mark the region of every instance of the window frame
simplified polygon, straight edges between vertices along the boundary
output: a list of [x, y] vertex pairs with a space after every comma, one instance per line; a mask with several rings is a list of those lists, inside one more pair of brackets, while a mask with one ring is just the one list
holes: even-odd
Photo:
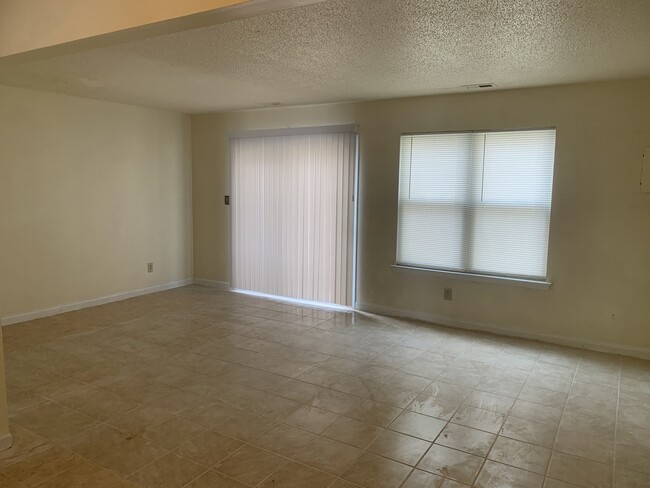
[[[538, 127], [491, 129], [452, 130], [434, 131], [404, 132], [400, 134], [400, 154], [398, 167], [397, 190], [398, 188], [395, 261], [391, 268], [397, 271], [413, 271], [468, 281], [483, 283], [491, 283], [503, 285], [512, 285], [535, 289], [548, 289], [553, 285], [549, 279], [548, 260], [550, 252], [552, 213], [552, 197], [548, 212], [548, 225], [547, 262], [545, 277], [532, 277], [502, 273], [484, 273], [472, 271], [462, 271], [451, 268], [418, 266], [399, 262], [398, 258], [399, 240], [398, 233], [401, 201], [399, 197], [401, 182], [401, 164], [402, 138], [410, 136], [442, 135], [447, 134], [464, 134], [514, 132], [541, 131], [555, 131], [556, 139], [553, 157], [553, 168], [555, 168], [557, 149], [557, 126], [543, 126]], [[467, 205], [468, 209], [465, 218], [465, 226], [462, 245], [466, 270], [470, 259], [469, 250], [473, 244], [471, 235], [473, 216], [477, 208], [483, 206], [526, 208], [525, 204], [520, 207], [510, 205], [488, 204], [474, 204], [470, 198]], [[554, 174], [551, 183], [551, 195], [553, 195], [553, 189], [555, 181]], [[534, 205], [528, 205], [528, 207], [544, 209], [547, 207]], [[425, 205], [425, 201], [419, 204]]]

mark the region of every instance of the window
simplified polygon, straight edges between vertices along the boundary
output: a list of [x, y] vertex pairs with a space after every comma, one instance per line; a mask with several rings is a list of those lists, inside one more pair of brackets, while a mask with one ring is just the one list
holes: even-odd
[[402, 135], [400, 160], [397, 247], [397, 265], [474, 274], [521, 278], [542, 281], [546, 279], [547, 253], [550, 217], [555, 143], [555, 130], [539, 130]]

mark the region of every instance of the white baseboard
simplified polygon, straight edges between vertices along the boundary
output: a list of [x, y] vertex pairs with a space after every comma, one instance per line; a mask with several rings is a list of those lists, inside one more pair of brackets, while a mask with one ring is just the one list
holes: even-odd
[[0, 317], [0, 325], [5, 326], [51, 316], [72, 311], [78, 310], [144, 295], [172, 289], [193, 284], [194, 280], [190, 278], [182, 280], [163, 284], [141, 289], [120, 293], [93, 299], [67, 304], [17, 315], [12, 315], [4, 317]]
[[[583, 341], [567, 337], [506, 328], [492, 325], [465, 321], [419, 311], [401, 309], [365, 303], [356, 303], [355, 309], [361, 311], [396, 317], [410, 318], [450, 327], [492, 333], [498, 335], [528, 339], [586, 349], [641, 358], [650, 360], [650, 348], [639, 347], [613, 343], [605, 343], [589, 341]], [[141, 289], [63, 305], [22, 314], [0, 317], [0, 325], [5, 326], [114, 302], [126, 299], [194, 284], [225, 290], [232, 290], [230, 284], [226, 282], [195, 278], [190, 278], [182, 280], [163, 284]], [[11, 445], [11, 436], [0, 437], [0, 451], [7, 442]]]
[[226, 290], [231, 290], [231, 286], [230, 283], [226, 282], [211, 280], [197, 278], [193, 278], [193, 284], [209, 287]]
[[355, 308], [360, 311], [396, 317], [415, 319], [450, 327], [490, 333], [505, 336], [527, 339], [603, 352], [623, 355], [646, 359], [650, 359], [650, 348], [646, 348], [613, 343], [606, 343], [587, 341], [561, 336], [518, 330], [491, 325], [464, 321], [443, 316], [424, 312], [387, 307], [365, 303], [357, 303]]
[[0, 437], [0, 451], [3, 451], [12, 447], [13, 442], [11, 433], [8, 433]]

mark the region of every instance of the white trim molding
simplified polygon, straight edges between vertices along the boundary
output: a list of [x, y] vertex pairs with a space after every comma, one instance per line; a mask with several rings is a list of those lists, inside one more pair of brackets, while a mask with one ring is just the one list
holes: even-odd
[[631, 346], [622, 344], [587, 341], [562, 336], [519, 330], [492, 325], [465, 321], [435, 314], [418, 311], [394, 308], [365, 303], [357, 303], [355, 307], [359, 311], [395, 317], [410, 318], [448, 327], [491, 333], [496, 335], [527, 339], [567, 346], [646, 359], [650, 359], [650, 348]]
[[221, 281], [212, 280], [197, 278], [193, 278], [193, 284], [203, 286], [215, 288], [225, 290], [232, 290], [230, 283]]
[[329, 134], [346, 133], [358, 133], [359, 126], [355, 124], [346, 124], [342, 125], [317, 126], [313, 127], [301, 127], [255, 130], [233, 131], [228, 134], [230, 139], [269, 137], [284, 136], [307, 135]]
[[195, 282], [192, 278], [171, 282], [146, 288], [115, 294], [93, 299], [70, 303], [45, 309], [14, 315], [4, 317], [0, 317], [0, 324], [4, 326], [52, 316], [68, 312], [87, 308], [123, 300], [135, 297], [190, 285]]
[[542, 289], [549, 290], [553, 283], [546, 281], [538, 281], [530, 279], [517, 278], [493, 275], [483, 275], [472, 273], [450, 271], [396, 264], [390, 267], [397, 271], [409, 271], [429, 273], [434, 276], [481, 283], [488, 283], [500, 285], [504, 285], [517, 286], [532, 289]]
[[11, 433], [6, 433], [5, 435], [1, 436], [0, 437], [0, 451], [3, 451], [12, 447], [13, 441]]

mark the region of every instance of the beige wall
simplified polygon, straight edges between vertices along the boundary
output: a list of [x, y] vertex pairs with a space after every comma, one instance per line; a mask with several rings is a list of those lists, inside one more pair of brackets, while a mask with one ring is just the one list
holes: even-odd
[[[0, 87], [0, 318], [5, 319], [49, 308], [182, 280], [192, 277], [190, 120], [186, 115], [19, 89]], [[146, 262], [154, 262], [154, 273], [147, 274]]]
[[[514, 330], [521, 334], [562, 337], [576, 343], [583, 341], [650, 349], [650, 194], [640, 194], [639, 186], [643, 147], [650, 144], [650, 79], [631, 81], [457, 95], [192, 116], [194, 236], [194, 277], [218, 281], [229, 281], [229, 208], [223, 205], [223, 195], [229, 192], [227, 132], [234, 130], [356, 123], [360, 125], [360, 205], [358, 303], [405, 310], [422, 315], [446, 317], [449, 322], [488, 325]], [[540, 127], [557, 126], [557, 140], [553, 204], [549, 251], [548, 275], [554, 286], [549, 290], [533, 290], [519, 287], [461, 281], [421, 272], [397, 271], [391, 268], [395, 258], [399, 134], [403, 132]], [[446, 303], [442, 298], [444, 286], [453, 286], [454, 300]]]

